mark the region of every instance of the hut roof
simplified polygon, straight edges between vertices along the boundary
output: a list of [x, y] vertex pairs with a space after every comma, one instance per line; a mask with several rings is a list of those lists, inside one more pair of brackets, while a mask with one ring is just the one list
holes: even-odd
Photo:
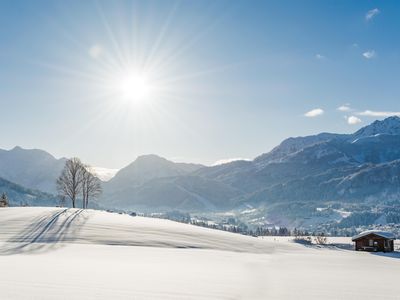
[[390, 232], [381, 231], [377, 230], [369, 230], [367, 231], [361, 232], [361, 233], [357, 235], [352, 237], [352, 241], [353, 241], [366, 236], [372, 234], [379, 236], [383, 238], [389, 239], [393, 239], [394, 241], [395, 237], [394, 234]]

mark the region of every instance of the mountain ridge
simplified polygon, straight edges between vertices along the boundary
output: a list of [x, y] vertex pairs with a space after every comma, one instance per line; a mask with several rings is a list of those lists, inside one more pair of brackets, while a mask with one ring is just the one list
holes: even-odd
[[[155, 211], [176, 210], [191, 211], [223, 211], [235, 209], [242, 206], [267, 207], [276, 203], [318, 201], [323, 202], [328, 200], [362, 202], [368, 199], [378, 199], [384, 195], [389, 199], [397, 199], [400, 189], [395, 185], [400, 154], [400, 117], [391, 117], [380, 121], [376, 121], [350, 134], [323, 133], [302, 137], [287, 138], [269, 152], [260, 155], [250, 161], [240, 160], [214, 166], [205, 166], [198, 164], [176, 163], [154, 154], [138, 156], [134, 161], [118, 171], [112, 179], [103, 183], [104, 191], [99, 203], [104, 207]], [[57, 159], [43, 150], [33, 149], [23, 149], [18, 146], [10, 150], [0, 150], [0, 176], [9, 181], [33, 189], [54, 192], [56, 179], [64, 164], [65, 159]], [[365, 174], [374, 177], [375, 173], [385, 180], [367, 180]]]
[[29, 188], [43, 191], [49, 193], [55, 193], [55, 181], [64, 166], [66, 159], [64, 158], [57, 159], [49, 153], [43, 150], [37, 149], [24, 149], [19, 146], [17, 146], [9, 150], [4, 150], [0, 149], [0, 176], [10, 181]]
[[[239, 204], [262, 205], [278, 201], [306, 201], [307, 197], [317, 200], [325, 201], [329, 197], [339, 200], [363, 201], [364, 194], [347, 193], [343, 191], [344, 182], [351, 181], [354, 185], [359, 176], [351, 177], [362, 169], [367, 169], [369, 174], [377, 169], [376, 165], [387, 164], [400, 158], [400, 117], [391, 117], [381, 121], [376, 121], [350, 134], [321, 133], [317, 135], [285, 139], [282, 143], [269, 152], [260, 155], [251, 161], [236, 161], [217, 166], [203, 167], [185, 175], [175, 174], [174, 177], [187, 176], [205, 178], [236, 190], [233, 196], [227, 195], [224, 201], [226, 201], [225, 209], [233, 209]], [[314, 184], [322, 190], [327, 189], [323, 194], [314, 193]], [[373, 193], [378, 193], [370, 189], [366, 189]], [[341, 182], [335, 186], [334, 182]], [[163, 203], [161, 198], [158, 202]], [[177, 208], [172, 205], [171, 209]], [[398, 193], [393, 190], [394, 194]]]

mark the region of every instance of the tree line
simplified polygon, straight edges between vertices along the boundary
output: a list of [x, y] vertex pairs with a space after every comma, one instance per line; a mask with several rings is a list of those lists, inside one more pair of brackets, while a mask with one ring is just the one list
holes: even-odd
[[82, 208], [87, 208], [89, 204], [89, 200], [94, 199], [100, 196], [102, 192], [101, 181], [96, 177], [94, 172], [91, 167], [82, 163], [79, 158], [72, 158], [67, 160], [61, 174], [56, 181], [57, 191], [60, 198], [61, 205], [64, 204], [66, 199], [70, 200], [73, 208], [75, 208], [77, 199], [82, 199]]

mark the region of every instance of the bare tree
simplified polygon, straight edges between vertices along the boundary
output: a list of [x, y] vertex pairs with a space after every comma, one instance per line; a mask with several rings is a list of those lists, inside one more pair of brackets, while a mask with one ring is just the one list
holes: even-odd
[[7, 196], [6, 193], [3, 192], [0, 199], [0, 207], [8, 207], [9, 205], [9, 201]]
[[95, 198], [101, 195], [102, 191], [101, 182], [95, 175], [93, 170], [88, 166], [83, 166], [82, 173], [82, 206], [83, 208], [87, 208], [89, 203], [89, 199], [94, 198]]
[[57, 180], [57, 190], [60, 196], [63, 196], [70, 199], [72, 203], [72, 207], [75, 209], [76, 199], [81, 190], [82, 184], [82, 169], [83, 169], [81, 161], [77, 158], [68, 159], [60, 176]]
[[316, 235], [314, 238], [315, 243], [319, 245], [326, 245], [327, 243], [327, 237], [323, 234], [325, 233], [321, 233], [321, 234]]

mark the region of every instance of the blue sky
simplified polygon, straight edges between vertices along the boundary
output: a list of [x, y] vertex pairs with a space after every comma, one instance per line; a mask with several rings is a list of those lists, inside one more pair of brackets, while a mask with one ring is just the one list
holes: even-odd
[[[0, 1], [0, 100], [2, 111], [0, 147], [7, 149], [16, 146], [45, 149], [56, 156], [76, 156], [93, 165], [114, 168], [121, 168], [141, 154], [154, 153], [176, 161], [186, 161], [210, 164], [222, 159], [237, 158], [252, 158], [269, 150], [287, 137], [312, 134], [324, 131], [345, 133], [354, 131], [376, 119], [399, 113], [400, 45], [398, 34], [400, 27], [400, 4], [395, 1], [76, 1]], [[127, 96], [123, 86], [130, 74], [134, 74], [145, 87], [146, 93], [139, 101], [130, 101], [131, 97], [139, 98], [136, 89]]]

